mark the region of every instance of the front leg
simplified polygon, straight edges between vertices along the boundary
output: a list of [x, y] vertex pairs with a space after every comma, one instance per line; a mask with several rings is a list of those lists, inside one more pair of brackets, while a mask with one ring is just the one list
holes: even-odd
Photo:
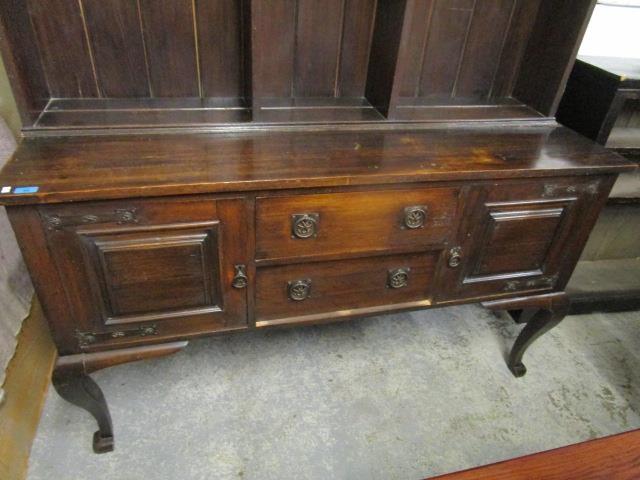
[[100, 388], [91, 377], [79, 371], [75, 372], [71, 369], [56, 367], [53, 373], [52, 382], [56, 390], [61, 397], [71, 403], [89, 412], [97, 420], [98, 430], [94, 433], [93, 442], [93, 449], [95, 453], [105, 453], [113, 450], [114, 446], [112, 421], [105, 398]]
[[85, 353], [58, 357], [52, 377], [52, 382], [56, 390], [61, 397], [71, 403], [89, 412], [97, 420], [98, 428], [93, 437], [93, 449], [95, 453], [104, 453], [114, 450], [114, 438], [111, 417], [105, 398], [101, 390], [89, 374], [101, 369], [124, 363], [168, 355], [181, 350], [187, 346], [188, 341], [129, 348], [92, 353]]
[[526, 368], [522, 361], [522, 357], [530, 345], [539, 337], [557, 325], [567, 315], [569, 308], [568, 296], [563, 292], [533, 297], [523, 297], [512, 299], [491, 301], [482, 304], [486, 307], [493, 310], [521, 310], [520, 315], [514, 320], [527, 323], [517, 338], [510, 353], [508, 361], [508, 367], [515, 377], [522, 377], [526, 372]]

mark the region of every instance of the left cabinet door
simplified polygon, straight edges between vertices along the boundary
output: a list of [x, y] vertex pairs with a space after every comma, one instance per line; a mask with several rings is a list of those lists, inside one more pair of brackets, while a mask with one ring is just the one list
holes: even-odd
[[79, 347], [86, 349], [135, 344], [247, 327], [247, 281], [237, 281], [237, 274], [242, 275], [249, 256], [247, 249], [247, 206], [244, 198], [220, 199], [197, 197], [174, 198], [165, 199], [108, 201], [96, 203], [44, 206], [39, 211], [46, 232], [50, 251], [54, 258], [74, 319]]

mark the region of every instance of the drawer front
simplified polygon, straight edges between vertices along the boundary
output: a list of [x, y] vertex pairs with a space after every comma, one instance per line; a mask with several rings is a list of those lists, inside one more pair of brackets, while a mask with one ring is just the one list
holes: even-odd
[[444, 244], [455, 233], [459, 188], [422, 189], [357, 192], [258, 198], [257, 205], [256, 234], [257, 238], [256, 259], [295, 258], [361, 252], [372, 252], [399, 249], [423, 249], [427, 246]]
[[155, 340], [160, 338], [247, 327], [246, 288], [233, 288], [237, 265], [245, 265], [249, 255], [242, 238], [246, 238], [246, 205], [243, 199], [216, 200], [191, 198], [136, 201], [120, 201], [40, 207], [40, 215], [47, 232], [47, 237], [72, 310], [75, 335], [83, 348], [109, 344]]
[[357, 259], [259, 268], [257, 272], [256, 299], [256, 326], [265, 326], [288, 317], [287, 322], [303, 321], [317, 314], [323, 314], [323, 318], [365, 313], [376, 311], [374, 307], [397, 308], [402, 305], [416, 307], [430, 305], [431, 288], [440, 252], [431, 251], [426, 253], [362, 258]]

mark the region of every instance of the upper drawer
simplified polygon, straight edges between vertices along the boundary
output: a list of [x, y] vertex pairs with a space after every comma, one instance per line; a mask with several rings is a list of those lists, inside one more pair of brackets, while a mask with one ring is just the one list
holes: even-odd
[[428, 246], [447, 242], [455, 234], [459, 188], [431, 188], [304, 195], [258, 198], [257, 203], [256, 237], [256, 259], [272, 259], [382, 251], [398, 249], [422, 249]]

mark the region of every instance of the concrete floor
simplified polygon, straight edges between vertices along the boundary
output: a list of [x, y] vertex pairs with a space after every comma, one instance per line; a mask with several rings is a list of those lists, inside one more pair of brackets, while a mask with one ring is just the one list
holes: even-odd
[[116, 432], [116, 451], [105, 455], [93, 455], [90, 442], [95, 426], [88, 414], [62, 401], [51, 388], [30, 460], [29, 479], [184, 479], [415, 479], [484, 464], [640, 427], [640, 312], [569, 317], [534, 345], [524, 357], [530, 372], [522, 379], [513, 378], [502, 360], [521, 326], [474, 305], [411, 313], [391, 315], [324, 326], [258, 332], [192, 342], [188, 349], [172, 357], [117, 367], [94, 374], [110, 404]]

